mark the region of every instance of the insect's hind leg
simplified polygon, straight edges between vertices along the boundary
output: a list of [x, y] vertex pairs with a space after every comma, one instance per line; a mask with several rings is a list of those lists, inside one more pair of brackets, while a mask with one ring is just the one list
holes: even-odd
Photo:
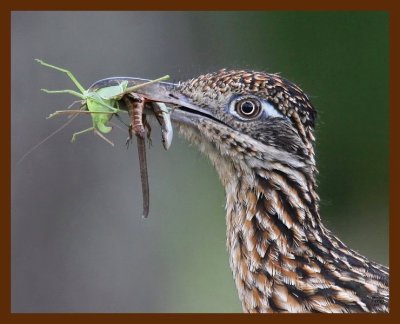
[[71, 142], [75, 142], [77, 136], [78, 136], [91, 131], [95, 131], [95, 127], [92, 127], [85, 129], [81, 131], [74, 133], [71, 139]]
[[100, 132], [94, 127], [90, 127], [90, 128], [85, 129], [81, 131], [74, 133], [71, 139], [71, 142], [75, 142], [77, 137], [88, 132], [92, 131], [102, 139], [108, 143], [112, 146], [114, 146], [114, 143], [110, 140], [107, 138]]
[[97, 135], [102, 139], [108, 143], [112, 146], [114, 147], [114, 143], [106, 137], [99, 131], [96, 128], [94, 131], [96, 135]]
[[84, 95], [76, 91], [68, 89], [64, 90], [55, 90], [41, 89], [41, 91], [43, 91], [47, 93], [53, 94], [64, 93], [73, 95], [82, 99], [83, 100], [85, 100], [86, 99]]
[[35, 59], [35, 61], [36, 61], [42, 65], [46, 66], [53, 69], [66, 73], [71, 80], [77, 87], [83, 94], [85, 92], [85, 90], [75, 77], [69, 70], [52, 65], [45, 62], [39, 59]]

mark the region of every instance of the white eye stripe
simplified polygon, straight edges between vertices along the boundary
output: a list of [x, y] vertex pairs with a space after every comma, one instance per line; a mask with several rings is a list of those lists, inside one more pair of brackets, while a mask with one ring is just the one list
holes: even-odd
[[276, 110], [274, 106], [270, 103], [266, 101], [261, 101], [262, 106], [262, 110], [269, 116], [274, 117], [282, 117], [282, 114]]

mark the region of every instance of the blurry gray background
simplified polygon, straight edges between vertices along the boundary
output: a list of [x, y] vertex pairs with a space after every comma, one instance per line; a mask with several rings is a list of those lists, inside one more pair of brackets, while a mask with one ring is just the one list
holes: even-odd
[[175, 81], [223, 68], [245, 68], [279, 72], [296, 83], [308, 93], [318, 110], [317, 143], [322, 217], [327, 226], [352, 248], [381, 263], [388, 264], [388, 15], [383, 12], [228, 12], [13, 12], [12, 20], [12, 312], [242, 312], [229, 267], [225, 245], [224, 192], [210, 163], [194, 149], [176, 137], [170, 150], [166, 152], [162, 149], [159, 130], [154, 127], [153, 146], [148, 152], [151, 194], [151, 212], [148, 220], [141, 220], [141, 195], [136, 148], [125, 149], [126, 133], [116, 129], [108, 136], [117, 144], [114, 148], [90, 133], [80, 137], [75, 144], [69, 143], [72, 133], [90, 126], [90, 117], [81, 115], [68, 127], [45, 143], [20, 164], [15, 164], [25, 152], [65, 122], [64, 116], [45, 121], [47, 115], [70, 104], [75, 99], [68, 95], [51, 95], [40, 92], [40, 88], [63, 89], [74, 87], [66, 75], [39, 65], [32, 60], [38, 58], [71, 70], [87, 88], [94, 80], [116, 75], [155, 78], [169, 73]]

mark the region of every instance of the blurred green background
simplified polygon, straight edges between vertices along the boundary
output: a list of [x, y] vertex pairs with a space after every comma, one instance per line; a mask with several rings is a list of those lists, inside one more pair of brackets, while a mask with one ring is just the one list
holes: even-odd
[[116, 130], [109, 136], [117, 145], [113, 148], [93, 135], [81, 136], [73, 146], [69, 141], [72, 132], [88, 127], [90, 119], [82, 117], [36, 150], [21, 164], [16, 166], [17, 160], [31, 147], [60, 126], [66, 119], [43, 119], [50, 113], [71, 103], [73, 98], [66, 95], [50, 95], [39, 92], [40, 88], [64, 89], [73, 87], [66, 76], [38, 65], [32, 59], [37, 58], [71, 69], [86, 86], [96, 80], [113, 75], [155, 78], [168, 73], [177, 81], [222, 68], [245, 68], [280, 73], [297, 84], [307, 93], [318, 110], [317, 137], [317, 155], [322, 218], [326, 225], [347, 244], [372, 259], [388, 265], [388, 160], [389, 150], [388, 121], [389, 117], [388, 98], [388, 14], [384, 12], [13, 12], [12, 21], [12, 312], [242, 312], [229, 267], [225, 243], [224, 192], [210, 163], [192, 147], [176, 137], [168, 153], [161, 148], [159, 129], [154, 129], [153, 146], [148, 153], [151, 193], [151, 214], [148, 220], [141, 220], [141, 196], [136, 149], [125, 149], [126, 133]]

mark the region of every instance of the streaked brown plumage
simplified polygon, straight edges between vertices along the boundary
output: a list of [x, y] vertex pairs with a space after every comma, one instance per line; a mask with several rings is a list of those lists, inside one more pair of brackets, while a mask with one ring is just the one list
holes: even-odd
[[389, 312], [389, 268], [369, 260], [344, 244], [323, 225], [319, 213], [319, 199], [316, 189], [316, 167], [313, 135], [316, 112], [308, 98], [300, 88], [278, 75], [251, 71], [232, 71], [223, 70], [177, 84], [162, 83], [139, 90], [150, 99], [168, 104], [175, 108], [170, 116], [181, 134], [209, 157], [216, 169], [226, 192], [227, 247], [230, 257], [230, 264], [244, 312]]
[[[389, 296], [388, 284], [389, 276], [387, 267], [377, 264], [347, 247], [322, 224], [319, 212], [319, 199], [316, 189], [316, 165], [314, 155], [314, 139], [313, 132], [316, 113], [307, 96], [297, 86], [277, 75], [247, 71], [223, 71], [208, 74], [180, 84], [176, 91], [191, 99], [191, 103], [206, 110], [212, 117], [201, 116], [191, 125], [177, 120], [181, 132], [189, 141], [197, 144], [202, 152], [209, 156], [217, 170], [226, 191], [227, 201], [227, 245], [230, 256], [230, 264], [244, 311], [249, 312], [387, 312]], [[240, 119], [233, 113], [232, 100], [235, 96], [253, 98], [271, 104], [278, 113], [271, 116], [266, 113], [249, 120]]]

